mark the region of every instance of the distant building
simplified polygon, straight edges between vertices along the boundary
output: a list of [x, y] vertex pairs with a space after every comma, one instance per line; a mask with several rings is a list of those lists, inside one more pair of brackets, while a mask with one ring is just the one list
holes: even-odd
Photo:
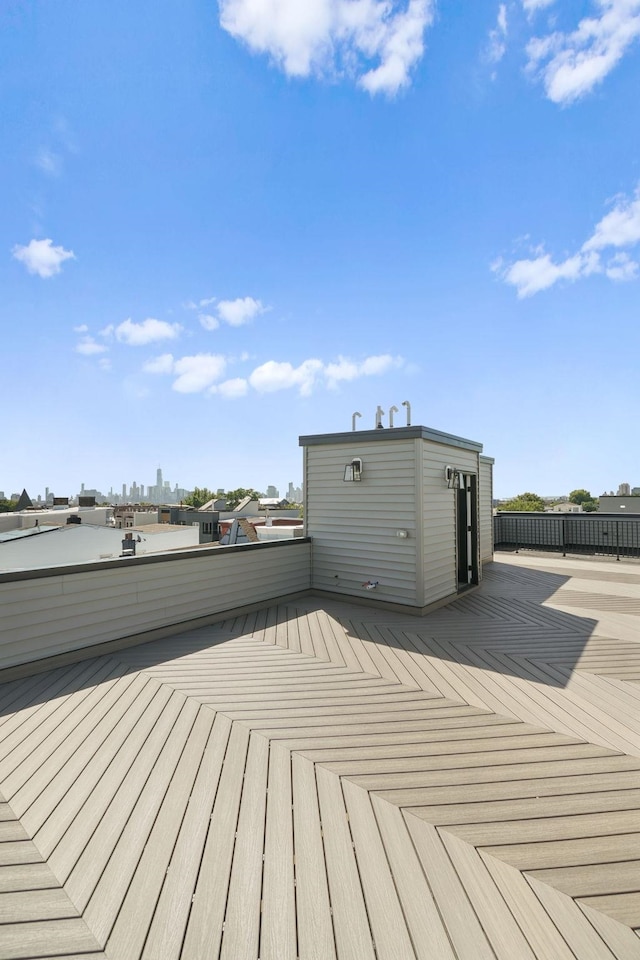
[[627, 496], [631, 495], [631, 489], [629, 483], [621, 483], [618, 488], [617, 496]]
[[303, 499], [303, 490], [299, 487], [295, 487], [291, 481], [288, 486], [287, 493], [287, 498], [290, 503], [302, 503]]
[[258, 502], [260, 510], [264, 510], [268, 509], [271, 510], [286, 509], [289, 504], [288, 500], [286, 498], [282, 498], [275, 496], [277, 497], [272, 497], [260, 498]]
[[13, 530], [24, 530], [44, 525], [61, 526], [66, 525], [70, 517], [82, 517], [85, 523], [103, 526], [109, 523], [113, 512], [110, 507], [102, 506], [90, 508], [74, 507], [67, 506], [53, 509], [47, 508], [33, 508], [22, 511], [15, 511], [0, 514], [0, 533]]
[[[121, 530], [79, 522], [57, 527], [42, 527], [39, 533], [3, 540], [0, 544], [0, 572], [7, 572], [18, 569], [36, 569], [118, 559], [123, 555], [122, 545], [123, 535]], [[198, 532], [190, 527], [160, 525], [156, 524], [152, 527], [133, 529], [133, 537], [135, 556], [197, 546], [198, 542]]]
[[563, 513], [580, 513], [584, 512], [581, 504], [576, 504], [570, 501], [565, 501], [546, 507], [544, 512]]
[[217, 542], [219, 538], [219, 510], [206, 509], [206, 505], [200, 509], [187, 506], [164, 505], [159, 507], [157, 511], [158, 524], [170, 524], [174, 526], [183, 526], [198, 527], [199, 543], [208, 543]]
[[279, 492], [277, 488], [270, 484], [267, 488], [267, 498], [273, 498], [271, 499], [279, 498]]
[[597, 512], [601, 514], [613, 513], [624, 514], [640, 514], [640, 496], [624, 496], [604, 495], [599, 498], [599, 504]]

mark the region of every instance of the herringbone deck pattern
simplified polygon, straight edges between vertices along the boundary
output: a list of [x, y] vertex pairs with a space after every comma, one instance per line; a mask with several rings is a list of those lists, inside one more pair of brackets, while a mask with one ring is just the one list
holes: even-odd
[[447, 960], [582, 960], [640, 957], [640, 635], [637, 631], [640, 579], [637, 566], [585, 563], [571, 569], [560, 561], [510, 558], [487, 569], [483, 589], [422, 620], [319, 599], [269, 610], [4, 685], [0, 737], [0, 958], [68, 957], [119, 960], [290, 960], [296, 959]]

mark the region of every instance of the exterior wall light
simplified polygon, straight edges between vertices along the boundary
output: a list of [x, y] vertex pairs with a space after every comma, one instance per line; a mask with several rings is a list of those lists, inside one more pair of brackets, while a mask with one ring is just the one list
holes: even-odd
[[362, 477], [363, 464], [361, 458], [354, 458], [350, 463], [345, 466], [343, 478], [345, 482], [357, 482], [361, 481]]
[[405, 529], [398, 529], [396, 532], [396, 536], [401, 539], [407, 539], [409, 536], [409, 531]]
[[448, 464], [444, 469], [444, 478], [449, 488], [458, 488], [460, 485], [460, 471]]

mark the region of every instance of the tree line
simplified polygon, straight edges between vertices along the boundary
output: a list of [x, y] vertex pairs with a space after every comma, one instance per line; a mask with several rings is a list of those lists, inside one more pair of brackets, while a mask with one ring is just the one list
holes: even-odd
[[[533, 512], [544, 512], [550, 504], [537, 494], [530, 492], [525, 492], [504, 503], [500, 503], [498, 509], [506, 511]], [[583, 512], [595, 512], [598, 507], [599, 500], [593, 497], [588, 490], [582, 488], [572, 491], [569, 495], [569, 502], [582, 506]]]

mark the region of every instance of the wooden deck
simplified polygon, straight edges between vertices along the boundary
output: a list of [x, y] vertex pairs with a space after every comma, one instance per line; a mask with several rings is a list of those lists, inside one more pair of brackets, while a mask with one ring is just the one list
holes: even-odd
[[543, 960], [639, 960], [640, 949], [640, 565], [502, 555], [486, 572], [482, 589], [423, 619], [310, 598], [294, 607], [274, 607], [213, 626], [4, 684], [0, 689], [0, 957], [134, 960]]

